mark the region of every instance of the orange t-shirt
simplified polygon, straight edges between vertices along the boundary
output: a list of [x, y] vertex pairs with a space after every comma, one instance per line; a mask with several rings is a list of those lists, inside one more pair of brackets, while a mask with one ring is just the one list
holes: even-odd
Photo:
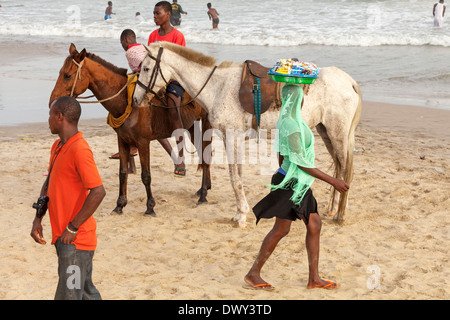
[[[59, 238], [67, 227], [68, 223], [72, 221], [81, 209], [91, 189], [102, 185], [102, 181], [95, 163], [92, 152], [81, 131], [73, 136], [61, 147], [58, 146], [60, 140], [55, 141], [51, 149], [50, 167], [53, 166], [50, 177], [47, 195], [49, 196], [48, 208], [52, 230], [52, 245]], [[95, 250], [97, 244], [96, 229], [96, 223], [94, 217], [90, 216], [79, 228], [74, 244], [78, 250], [86, 250], [90, 251]]]
[[159, 33], [159, 29], [154, 30], [149, 36], [148, 45], [156, 41], [164, 41], [169, 42], [180, 45], [184, 47], [186, 46], [186, 44], [184, 36], [180, 31], [175, 28], [174, 27], [172, 31], [171, 32], [164, 36], [160, 36]]

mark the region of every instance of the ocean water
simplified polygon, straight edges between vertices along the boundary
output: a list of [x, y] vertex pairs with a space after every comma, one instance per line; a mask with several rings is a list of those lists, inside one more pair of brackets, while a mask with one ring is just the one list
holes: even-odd
[[[302, 60], [314, 62], [321, 67], [336, 66], [350, 74], [361, 86], [366, 100], [439, 108], [450, 110], [450, 21], [446, 21], [443, 28], [433, 27], [432, 7], [436, 0], [357, 1], [353, 0], [288, 0], [284, 1], [250, 0], [234, 0], [210, 1], [219, 13], [219, 30], [213, 30], [207, 15], [206, 0], [178, 0], [188, 14], [182, 16], [182, 23], [179, 28], [185, 36], [188, 46], [214, 56], [219, 60], [243, 61], [247, 59], [255, 60], [269, 67], [279, 58], [296, 57]], [[149, 33], [156, 28], [152, 18], [153, 6], [158, 1], [122, 0], [113, 1], [113, 20], [103, 21], [107, 1], [2, 0], [0, 11], [0, 45], [14, 41], [52, 45], [57, 48], [67, 47], [72, 42], [87, 49], [120, 66], [127, 67], [118, 39], [123, 29], [132, 28], [136, 33], [140, 42], [146, 43]], [[55, 79], [67, 51], [65, 48], [61, 60], [35, 74], [40, 79]], [[140, 23], [135, 22], [134, 15], [138, 10], [147, 21]], [[8, 107], [0, 106], [0, 118]], [[51, 92], [44, 92], [47, 100]], [[2, 101], [10, 101], [4, 97]]]
[[[438, 29], [433, 28], [432, 7], [437, 0], [406, 0], [384, 1], [352, 0], [288, 0], [282, 1], [252, 0], [226, 0], [213, 2], [220, 15], [220, 32], [211, 33], [211, 24], [206, 15], [206, 0], [179, 0], [187, 14], [182, 16], [183, 20], [181, 29], [189, 43], [210, 43], [232, 45], [296, 46], [309, 44], [338, 46], [429, 45], [450, 47], [450, 33], [448, 28]], [[106, 23], [103, 18], [107, 1], [98, 1], [86, 0], [76, 1], [58, 0], [3, 0], [0, 15], [0, 35], [61, 36], [81, 36], [95, 38], [117, 38], [121, 31], [131, 25], [139, 36], [148, 37], [149, 30], [154, 30], [152, 12], [156, 1], [126, 0], [113, 1], [114, 18]], [[146, 21], [140, 24], [134, 24], [134, 13], [139, 10]]]

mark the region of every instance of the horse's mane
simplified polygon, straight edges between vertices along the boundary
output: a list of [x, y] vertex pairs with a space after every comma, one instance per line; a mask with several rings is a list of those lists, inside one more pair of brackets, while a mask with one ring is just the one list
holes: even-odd
[[128, 70], [125, 68], [120, 68], [92, 53], [90, 53], [88, 52], [86, 56], [88, 58], [100, 64], [111, 71], [120, 75], [126, 76]]
[[[161, 46], [166, 49], [170, 50], [191, 61], [200, 65], [208, 67], [214, 67], [216, 64], [216, 60], [214, 57], [206, 55], [192, 49], [181, 46], [168, 42], [160, 42]], [[234, 63], [229, 61], [223, 61], [217, 68], [225, 68], [234, 65]], [[153, 44], [156, 45], [158, 44]]]
[[[87, 52], [86, 54], [86, 58], [88, 58], [100, 64], [109, 70], [117, 74], [124, 76], [126, 76], [128, 70], [124, 68], [120, 68], [92, 53]], [[73, 52], [65, 61], [64, 65], [64, 69], [70, 66], [70, 64], [72, 60], [77, 53], [78, 52]]]

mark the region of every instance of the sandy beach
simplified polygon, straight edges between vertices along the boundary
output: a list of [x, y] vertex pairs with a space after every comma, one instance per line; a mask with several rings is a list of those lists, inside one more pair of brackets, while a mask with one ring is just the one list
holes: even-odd
[[[196, 0], [186, 4], [182, 27], [189, 47], [215, 57], [217, 62], [254, 60], [270, 67], [277, 59], [291, 57], [314, 62], [321, 67], [336, 66], [348, 73], [359, 83], [365, 99], [354, 152], [354, 179], [350, 186], [349, 203], [344, 222], [338, 225], [327, 212], [331, 191], [326, 183], [316, 180], [312, 187], [323, 223], [319, 266], [321, 278], [338, 282], [338, 290], [307, 289], [308, 265], [303, 221], [293, 222], [290, 234], [282, 240], [262, 270], [262, 277], [276, 288], [272, 293], [245, 289], [244, 277], [253, 263], [262, 241], [273, 225], [274, 220], [261, 220], [257, 226], [253, 214], [249, 211], [246, 228], [239, 228], [232, 220], [237, 208], [226, 164], [214, 164], [211, 169], [212, 183], [207, 204], [197, 205], [201, 176], [194, 161], [187, 161], [187, 174], [185, 178], [174, 177], [172, 161], [157, 142], [151, 142], [152, 191], [156, 202], [156, 217], [145, 217], [146, 193], [141, 181], [139, 161], [136, 157], [137, 173], [128, 177], [128, 203], [122, 215], [113, 214], [119, 190], [119, 162], [108, 157], [117, 151], [117, 135], [106, 123], [106, 111], [97, 104], [84, 106], [79, 128], [93, 151], [107, 194], [94, 216], [97, 222], [98, 246], [94, 255], [93, 280], [104, 300], [160, 300], [199, 301], [258, 300], [293, 300], [298, 314], [298, 300], [448, 300], [450, 296], [449, 230], [450, 198], [450, 66], [448, 57], [450, 40], [449, 28], [432, 28], [431, 5], [424, 2], [362, 1], [315, 1], [303, 2], [301, 11], [283, 8], [283, 20], [276, 16], [281, 8], [274, 1], [260, 1], [256, 11], [253, 3], [235, 0], [220, 4], [220, 31], [211, 32], [211, 22], [207, 20], [205, 3]], [[151, 19], [151, 6], [132, 0], [115, 3], [116, 14], [111, 22], [103, 21], [104, 4], [93, 1], [1, 1], [0, 24], [0, 203], [0, 300], [53, 300], [58, 280], [56, 249], [50, 244], [51, 230], [48, 214], [42, 221], [47, 245], [36, 244], [30, 234], [35, 211], [32, 207], [46, 177], [51, 146], [57, 138], [48, 130], [48, 100], [72, 41], [80, 51], [84, 48], [117, 66], [127, 68], [127, 63], [119, 39], [121, 30], [132, 27], [138, 35], [138, 42], [147, 43], [149, 33], [156, 28]], [[267, 194], [272, 171], [263, 165], [245, 163], [243, 172], [247, 201], [251, 207]], [[320, 137], [316, 134], [316, 166], [332, 175], [331, 159]], [[136, 25], [134, 14], [140, 9], [147, 23]], [[146, 312], [154, 312], [162, 303], [156, 302]], [[222, 142], [215, 140], [214, 147], [219, 148]]]
[[[200, 186], [201, 174], [193, 163], [188, 165], [186, 178], [174, 178], [172, 163], [158, 143], [151, 143], [152, 188], [156, 202], [156, 218], [145, 217], [145, 191], [138, 174], [128, 176], [128, 202], [123, 215], [112, 214], [118, 194], [118, 162], [107, 158], [117, 150], [116, 135], [103, 119], [81, 120], [79, 127], [92, 149], [108, 195], [95, 214], [98, 227], [98, 246], [94, 258], [93, 279], [104, 299], [222, 300], [235, 299], [289, 300], [318, 299], [446, 299], [450, 298], [448, 249], [449, 245], [448, 231], [450, 200], [450, 148], [449, 111], [433, 109], [365, 102], [361, 121], [356, 135], [355, 170], [345, 222], [339, 226], [326, 214], [330, 191], [325, 183], [317, 181], [312, 185], [323, 221], [320, 264], [321, 277], [339, 282], [339, 290], [306, 289], [308, 266], [304, 240], [306, 227], [300, 222], [294, 223], [288, 236], [284, 238], [263, 269], [262, 277], [276, 287], [276, 292], [260, 292], [244, 289], [243, 278], [253, 262], [262, 240], [273, 224], [273, 220], [262, 220], [256, 227], [253, 215], [249, 213], [247, 229], [238, 228], [230, 221], [235, 212], [235, 202], [226, 165], [213, 165], [212, 170], [212, 185], [207, 204], [197, 206], [195, 192]], [[0, 127], [1, 170], [0, 199], [2, 235], [0, 245], [0, 299], [53, 299], [57, 281], [57, 261], [55, 249], [48, 243], [44, 246], [36, 244], [29, 235], [35, 211], [31, 207], [45, 178], [50, 148], [56, 137], [50, 134], [47, 123]], [[257, 165], [246, 164], [244, 168], [245, 188], [249, 204], [253, 206], [267, 193], [266, 184], [271, 177], [259, 174]], [[321, 140], [316, 138], [316, 166], [330, 173], [331, 160]], [[48, 242], [52, 237], [48, 216], [43, 221], [44, 235]]]

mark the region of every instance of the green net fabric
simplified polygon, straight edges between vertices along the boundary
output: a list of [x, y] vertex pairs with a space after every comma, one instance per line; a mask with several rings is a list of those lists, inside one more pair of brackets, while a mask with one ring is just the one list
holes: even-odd
[[304, 195], [314, 181], [316, 179], [298, 167], [314, 168], [315, 153], [314, 150], [314, 135], [310, 129], [303, 120], [301, 116], [301, 105], [303, 98], [303, 89], [298, 85], [292, 85], [288, 84], [283, 87], [281, 92], [282, 104], [279, 119], [276, 126], [278, 130], [278, 135], [275, 139], [274, 144], [274, 151], [279, 152], [284, 158], [282, 166], [283, 170], [287, 172], [283, 181], [278, 185], [271, 185], [271, 190], [282, 189], [287, 189], [291, 188], [294, 192], [291, 198], [294, 204], [299, 205], [302, 200]]

